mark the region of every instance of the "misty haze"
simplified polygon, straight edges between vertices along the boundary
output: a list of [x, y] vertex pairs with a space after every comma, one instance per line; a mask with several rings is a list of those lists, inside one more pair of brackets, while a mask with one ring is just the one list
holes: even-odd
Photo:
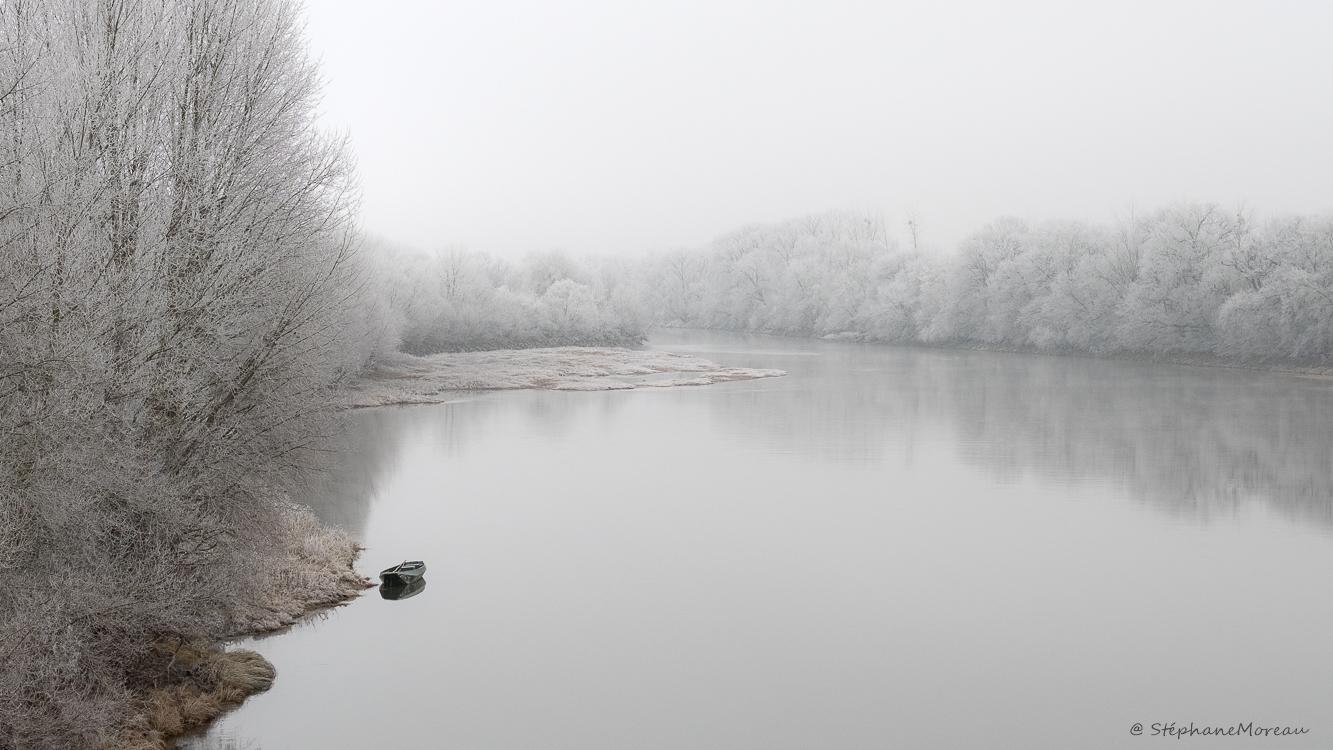
[[269, 748], [1133, 748], [1168, 740], [1207, 746], [1327, 747], [1333, 728], [1333, 596], [1333, 172], [1331, 8], [1137, 2], [1093, 9], [1057, 4], [492, 3], [367, 5], [330, 0], [0, 0], [0, 748], [131, 750]]

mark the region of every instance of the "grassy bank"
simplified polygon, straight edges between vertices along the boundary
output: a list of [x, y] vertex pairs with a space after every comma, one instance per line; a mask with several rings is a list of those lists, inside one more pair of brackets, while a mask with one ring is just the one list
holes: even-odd
[[[258, 653], [244, 649], [226, 650], [223, 641], [198, 636], [171, 635], [154, 642], [128, 676], [133, 698], [127, 705], [133, 709], [116, 739], [105, 743], [110, 750], [166, 750], [174, 738], [203, 726], [252, 695], [269, 689], [278, 670]], [[348, 534], [322, 525], [307, 509], [289, 505], [282, 517], [282, 553], [264, 563], [269, 569], [254, 598], [232, 615], [233, 637], [272, 632], [293, 625], [308, 615], [349, 602], [373, 583], [356, 573], [353, 566], [362, 549]]]

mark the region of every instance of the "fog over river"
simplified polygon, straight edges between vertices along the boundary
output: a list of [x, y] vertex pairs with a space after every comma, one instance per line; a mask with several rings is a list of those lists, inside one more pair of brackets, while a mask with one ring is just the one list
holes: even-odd
[[410, 557], [428, 562], [426, 590], [408, 600], [388, 601], [375, 592], [291, 632], [248, 643], [277, 665], [277, 684], [183, 745], [194, 748], [756, 748], [1132, 748], [1158, 743], [1152, 725], [1304, 727], [1308, 734], [1280, 739], [1188, 737], [1191, 746], [1327, 747], [1333, 740], [1333, 639], [1333, 380], [1221, 369], [665, 330], [654, 333], [648, 347], [705, 357], [727, 367], [782, 368], [789, 376], [700, 387], [583, 393], [543, 391], [460, 393], [452, 404], [355, 410], [337, 480], [309, 499], [324, 520], [343, 526], [367, 547], [359, 567], [366, 575]]

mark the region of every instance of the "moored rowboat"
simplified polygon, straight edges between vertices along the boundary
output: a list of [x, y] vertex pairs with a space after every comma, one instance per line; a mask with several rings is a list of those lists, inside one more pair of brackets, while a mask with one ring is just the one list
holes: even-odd
[[382, 571], [378, 576], [384, 585], [405, 585], [421, 578], [426, 569], [425, 563], [421, 561], [404, 561], [398, 565]]

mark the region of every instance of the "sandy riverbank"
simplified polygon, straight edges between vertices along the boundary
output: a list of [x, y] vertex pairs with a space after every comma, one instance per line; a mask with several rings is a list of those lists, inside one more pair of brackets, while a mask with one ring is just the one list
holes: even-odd
[[348, 402], [350, 407], [371, 407], [397, 404], [438, 403], [449, 399], [449, 392], [468, 390], [514, 390], [519, 389], [597, 391], [706, 385], [723, 382], [784, 376], [783, 370], [724, 367], [708, 360], [665, 352], [593, 347], [564, 347], [542, 349], [508, 350], [439, 354], [426, 357], [405, 356], [380, 366], [347, 389]]

